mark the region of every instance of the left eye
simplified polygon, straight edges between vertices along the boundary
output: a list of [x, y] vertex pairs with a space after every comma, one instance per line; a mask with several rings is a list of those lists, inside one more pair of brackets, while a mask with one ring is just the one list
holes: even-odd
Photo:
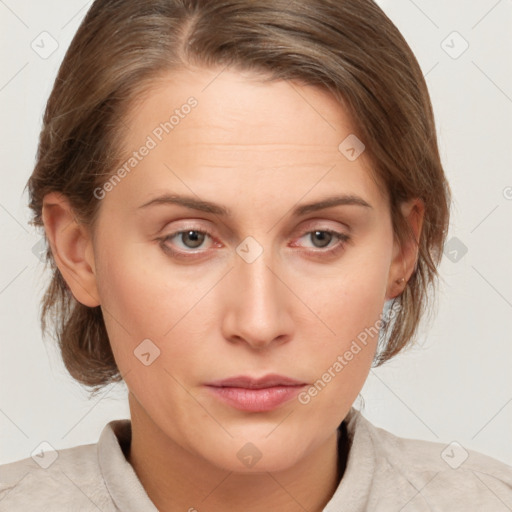
[[311, 240], [318, 239], [320, 247], [316, 246], [316, 248], [322, 249], [327, 247], [332, 240], [337, 238], [341, 243], [348, 241], [349, 237], [347, 235], [331, 230], [315, 230], [305, 233], [301, 238], [309, 236]]

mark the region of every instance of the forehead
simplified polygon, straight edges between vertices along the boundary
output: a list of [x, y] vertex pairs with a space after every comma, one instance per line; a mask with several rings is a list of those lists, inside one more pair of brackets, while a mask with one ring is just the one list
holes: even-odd
[[130, 127], [124, 146], [126, 164], [135, 151], [148, 147], [144, 157], [127, 166], [130, 176], [118, 189], [134, 200], [149, 200], [157, 192], [165, 192], [165, 188], [212, 197], [229, 197], [239, 201], [241, 191], [255, 200], [258, 190], [263, 194], [296, 201], [310, 190], [322, 195], [342, 186], [341, 192], [375, 195], [376, 191], [364, 153], [352, 162], [340, 149], [340, 143], [354, 135], [354, 129], [347, 114], [333, 96], [321, 89], [286, 81], [263, 82], [258, 75], [229, 70], [194, 69], [170, 73], [159, 79], [148, 93], [135, 104], [124, 122]]
[[152, 88], [138, 100], [130, 114], [144, 125], [144, 121], [154, 121], [153, 116], [157, 113], [159, 118], [167, 119], [193, 96], [197, 101], [197, 108], [193, 108], [194, 118], [200, 117], [202, 123], [206, 122], [209, 126], [218, 128], [217, 133], [211, 132], [211, 141], [223, 142], [236, 137], [236, 143], [270, 143], [290, 141], [294, 144], [323, 143], [330, 146], [344, 133], [353, 131], [346, 114], [336, 100], [328, 91], [309, 85], [302, 85], [292, 81], [267, 81], [263, 75], [229, 69], [217, 69], [196, 68], [173, 71], [159, 77]]

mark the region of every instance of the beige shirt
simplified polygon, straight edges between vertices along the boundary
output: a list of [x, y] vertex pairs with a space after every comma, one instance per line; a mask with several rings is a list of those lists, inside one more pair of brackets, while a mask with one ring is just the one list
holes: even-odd
[[[360, 412], [352, 408], [345, 419], [347, 430], [351, 443], [345, 473], [336, 491], [323, 512], [425, 512], [512, 512], [512, 467], [492, 458], [457, 445], [401, 438], [375, 426], [363, 417]], [[147, 495], [136, 474], [124, 455], [131, 439], [131, 422], [127, 419], [110, 421], [102, 431], [98, 443], [78, 446], [24, 459], [0, 466], [0, 512], [56, 511], [80, 512], [90, 511], [157, 512], [156, 508]], [[190, 510], [206, 511], [207, 507], [198, 503], [190, 503]]]

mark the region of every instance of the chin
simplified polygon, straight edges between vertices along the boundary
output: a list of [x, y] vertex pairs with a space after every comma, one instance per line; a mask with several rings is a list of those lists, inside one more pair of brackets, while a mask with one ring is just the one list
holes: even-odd
[[265, 429], [265, 433], [257, 437], [250, 435], [230, 438], [227, 434], [218, 439], [207, 439], [203, 438], [198, 442], [193, 444], [195, 452], [214, 466], [232, 472], [250, 474], [268, 472], [277, 472], [286, 470], [297, 464], [306, 454], [308, 448], [315, 444], [315, 439], [308, 440], [303, 433], [296, 439], [283, 428], [279, 434], [275, 433], [269, 434], [269, 429]]
[[219, 468], [235, 473], [244, 474], [273, 473], [288, 470], [300, 461], [300, 455], [294, 447], [290, 446], [286, 448], [281, 447], [281, 450], [272, 450], [268, 448], [261, 449], [247, 443], [240, 448], [238, 448], [228, 453], [221, 453], [211, 454], [215, 457], [209, 460], [209, 462]]

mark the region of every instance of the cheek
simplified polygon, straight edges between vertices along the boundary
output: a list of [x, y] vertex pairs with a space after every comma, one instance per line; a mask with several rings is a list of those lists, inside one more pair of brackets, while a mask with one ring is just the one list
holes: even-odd
[[145, 339], [159, 340], [172, 324], [173, 305], [181, 291], [173, 292], [169, 286], [170, 278], [154, 269], [161, 269], [161, 263], [157, 267], [155, 261], [147, 260], [158, 254], [156, 250], [144, 252], [142, 244], [136, 242], [128, 243], [113, 234], [105, 234], [96, 262], [97, 281], [103, 315], [116, 360], [120, 357], [133, 357], [133, 350]]
[[383, 244], [375, 244], [364, 251], [355, 251], [340, 265], [339, 272], [328, 281], [321, 294], [316, 295], [317, 305], [320, 315], [336, 334], [338, 340], [341, 345], [358, 335], [361, 331], [374, 325], [382, 311], [384, 305], [390, 262], [391, 247], [383, 239]]
[[[211, 302], [202, 299], [206, 292], [219, 280], [217, 275], [198, 276], [193, 267], [178, 269], [168, 263], [167, 256], [155, 245], [150, 247], [147, 242], [121, 240], [111, 233], [104, 240], [97, 266], [98, 288], [107, 331], [117, 365], [123, 374], [133, 371], [128, 378], [128, 382], [141, 379], [157, 379], [157, 370], [162, 365], [175, 371], [193, 359], [193, 348], [204, 339], [205, 332], [196, 332], [204, 324], [205, 308], [211, 307]], [[146, 368], [136, 356], [148, 352], [151, 359], [156, 355], [155, 362]]]
[[[333, 332], [329, 335], [320, 337], [311, 355], [316, 361], [317, 373], [333, 372], [344, 377], [337, 379], [338, 383], [345, 381], [342, 386], [358, 386], [359, 376], [364, 379], [372, 362], [378, 341], [381, 324], [380, 320], [383, 307], [383, 301], [372, 285], [378, 287], [379, 281], [372, 283], [368, 281], [352, 283], [347, 294], [345, 287], [340, 286], [339, 300], [330, 295], [330, 303], [325, 309], [322, 318]], [[324, 380], [330, 378], [326, 376]]]
[[[313, 350], [310, 355], [315, 364], [317, 383], [311, 391], [315, 401], [314, 407], [328, 407], [333, 400], [346, 400], [348, 406], [355, 399], [365, 381], [373, 360], [382, 326], [382, 317], [389, 266], [391, 246], [386, 244], [384, 238], [382, 243], [359, 253], [355, 258], [347, 258], [339, 273], [330, 281], [329, 285], [322, 294], [316, 294], [316, 308], [318, 315], [333, 332], [318, 338]], [[305, 403], [310, 399], [305, 395]]]

